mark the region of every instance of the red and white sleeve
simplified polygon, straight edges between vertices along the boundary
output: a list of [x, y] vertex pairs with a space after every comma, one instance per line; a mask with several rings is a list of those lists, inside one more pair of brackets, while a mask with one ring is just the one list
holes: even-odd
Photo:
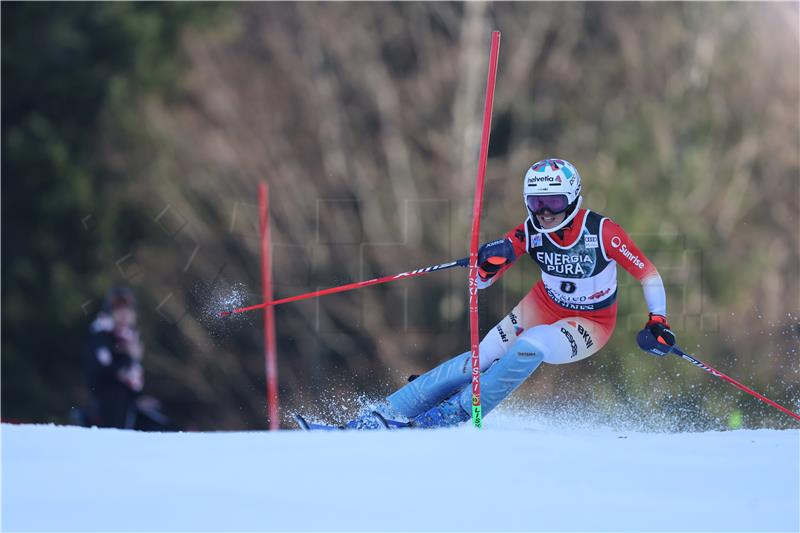
[[666, 316], [666, 296], [663, 282], [655, 266], [636, 245], [621, 227], [610, 219], [604, 219], [601, 223], [601, 234], [602, 250], [606, 257], [615, 261], [642, 284], [645, 299], [650, 313], [659, 315]]

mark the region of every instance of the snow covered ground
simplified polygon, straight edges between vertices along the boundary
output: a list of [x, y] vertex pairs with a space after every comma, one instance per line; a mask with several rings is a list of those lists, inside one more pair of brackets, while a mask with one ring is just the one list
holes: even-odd
[[699, 433], [644, 433], [554, 426], [498, 417], [479, 432], [467, 427], [436, 431], [176, 433], [160, 434], [50, 426], [2, 425], [2, 531], [272, 531], [399, 531], [800, 531], [800, 430], [751, 430]]

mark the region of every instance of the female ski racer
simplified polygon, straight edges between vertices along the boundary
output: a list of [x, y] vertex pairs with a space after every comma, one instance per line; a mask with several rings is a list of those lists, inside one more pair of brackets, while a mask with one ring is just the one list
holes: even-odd
[[[620, 226], [605, 216], [581, 207], [581, 178], [574, 165], [562, 159], [544, 159], [531, 166], [524, 177], [523, 198], [527, 213], [527, 219], [500, 239], [480, 246], [478, 257], [479, 271], [478, 289], [486, 288], [496, 282], [518, 257], [527, 253], [541, 268], [541, 278], [530, 291], [480, 342], [481, 392], [482, 413], [488, 414], [534, 372], [541, 363], [560, 364], [576, 362], [595, 354], [607, 343], [615, 328], [617, 311], [617, 263], [641, 282], [649, 313], [645, 326], [637, 338], [640, 348], [656, 355], [667, 355], [676, 339], [666, 319], [666, 297], [662, 280], [655, 267], [633, 242]], [[365, 429], [385, 426], [387, 419], [402, 418], [406, 420], [389, 420], [389, 425], [429, 428], [457, 425], [470, 419], [472, 402], [471, 352], [465, 352], [443, 363], [415, 379], [386, 398], [376, 415], [368, 413], [346, 424], [346, 428]]]

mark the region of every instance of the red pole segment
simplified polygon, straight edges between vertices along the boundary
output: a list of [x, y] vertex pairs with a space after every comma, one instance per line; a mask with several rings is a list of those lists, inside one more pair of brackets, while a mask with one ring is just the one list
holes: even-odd
[[282, 304], [356, 289], [406, 278], [419, 276], [427, 273], [450, 268], [457, 266], [468, 267], [468, 259], [464, 258], [456, 261], [426, 267], [385, 277], [351, 283], [344, 285], [307, 293], [272, 301], [266, 302], [219, 313], [220, 318], [234, 314], [243, 313], [259, 309]]
[[703, 362], [687, 354], [678, 348], [673, 346], [672, 351], [689, 362], [715, 376], [720, 378], [741, 390], [753, 396], [783, 412], [799, 420], [800, 420], [800, 415], [799, 415], [758, 393]]
[[493, 31], [491, 38], [491, 48], [483, 120], [483, 125], [476, 187], [473, 205], [473, 218], [469, 262], [469, 301], [472, 377], [472, 417], [473, 425], [477, 428], [482, 428], [482, 414], [480, 390], [480, 363], [479, 350], [480, 336], [478, 314], [478, 297], [477, 282], [478, 270], [477, 257], [479, 245], [480, 222], [491, 125], [491, 121], [500, 38], [500, 31]]
[[[265, 372], [267, 387], [267, 412], [270, 430], [278, 430], [280, 425], [277, 367], [277, 361], [275, 333], [274, 308], [271, 304], [265, 307], [263, 320], [264, 332]], [[272, 288], [272, 266], [270, 244], [268, 201], [268, 189], [266, 183], [262, 182], [259, 185], [259, 206], [261, 255], [262, 259], [261, 267], [263, 300], [267, 302], [272, 302], [273, 293]]]

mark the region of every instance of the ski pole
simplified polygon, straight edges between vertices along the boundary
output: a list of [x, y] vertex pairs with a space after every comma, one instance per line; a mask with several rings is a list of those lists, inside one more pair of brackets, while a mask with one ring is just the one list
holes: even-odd
[[799, 415], [758, 393], [703, 362], [684, 352], [676, 346], [672, 346], [672, 351], [677, 355], [715, 376], [720, 378], [741, 390], [780, 410], [796, 419], [800, 420], [800, 415]]
[[219, 316], [224, 317], [236, 314], [243, 313], [276, 305], [352, 290], [368, 286], [380, 284], [406, 278], [414, 277], [436, 271], [448, 269], [456, 266], [469, 267], [469, 258], [463, 258], [458, 260], [447, 263], [439, 264], [380, 278], [357, 282], [312, 292], [302, 294], [255, 305], [220, 312]]

